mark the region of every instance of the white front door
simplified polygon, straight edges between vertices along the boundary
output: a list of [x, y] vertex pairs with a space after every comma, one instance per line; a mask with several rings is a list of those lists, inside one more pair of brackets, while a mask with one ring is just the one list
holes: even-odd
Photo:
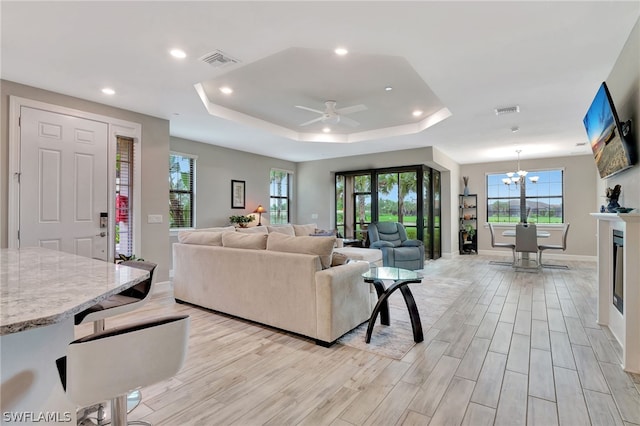
[[108, 260], [108, 220], [104, 219], [102, 228], [100, 216], [108, 213], [108, 175], [107, 171], [108, 127], [107, 123], [22, 106], [20, 126], [20, 174], [19, 241], [20, 247], [39, 246], [103, 260]]

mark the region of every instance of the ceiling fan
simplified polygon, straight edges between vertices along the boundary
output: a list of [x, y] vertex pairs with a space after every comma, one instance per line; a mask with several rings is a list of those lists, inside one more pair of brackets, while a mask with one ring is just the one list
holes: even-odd
[[303, 106], [297, 105], [294, 107], [321, 114], [321, 116], [309, 121], [300, 124], [300, 126], [306, 126], [317, 122], [321, 122], [329, 124], [336, 124], [340, 123], [355, 127], [361, 125], [357, 121], [345, 116], [346, 115], [362, 111], [367, 110], [366, 106], [362, 104], [341, 108], [336, 108], [336, 101], [330, 100], [325, 102], [326, 109], [323, 111]]

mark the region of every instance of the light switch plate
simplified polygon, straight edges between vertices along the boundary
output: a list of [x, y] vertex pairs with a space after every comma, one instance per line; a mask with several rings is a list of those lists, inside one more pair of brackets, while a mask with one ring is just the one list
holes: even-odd
[[163, 216], [161, 215], [155, 215], [152, 214], [148, 215], [148, 222], [149, 224], [156, 223], [162, 223], [163, 221]]
[[311, 216], [312, 219], [318, 219], [318, 215], [317, 213], [313, 213]]

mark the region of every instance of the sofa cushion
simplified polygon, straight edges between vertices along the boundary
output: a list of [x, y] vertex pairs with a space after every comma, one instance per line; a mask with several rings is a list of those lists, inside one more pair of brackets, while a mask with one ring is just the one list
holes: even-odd
[[228, 232], [222, 234], [222, 242], [224, 247], [248, 249], [262, 250], [266, 249], [266, 246], [268, 234], [264, 233], [250, 233]]
[[294, 253], [301, 253], [314, 255], [318, 255], [323, 269], [331, 267], [331, 260], [335, 238], [331, 237], [316, 237], [304, 236], [294, 237], [279, 233], [269, 233], [267, 241], [267, 250]]
[[218, 232], [235, 231], [235, 226], [231, 225], [230, 226], [220, 227], [202, 228], [190, 230], [192, 232]]
[[353, 247], [344, 247], [342, 248], [337, 248], [335, 251], [345, 255], [351, 259], [363, 260], [367, 261], [371, 264], [375, 264], [382, 267], [382, 251], [377, 249], [372, 249]]
[[248, 234], [268, 234], [267, 227], [263, 226], [255, 226], [257, 227], [253, 227], [243, 228], [239, 227], [235, 229], [237, 233], [238, 232]]
[[317, 228], [317, 224], [295, 225], [295, 224], [291, 226], [293, 226], [295, 234], [295, 236], [309, 236], [309, 235], [314, 233]]
[[222, 240], [222, 235], [224, 232], [193, 231], [180, 231], [178, 234], [178, 242], [185, 244], [196, 244], [200, 245], [221, 246], [223, 245]]
[[275, 225], [267, 226], [268, 232], [271, 233], [277, 232], [278, 233], [282, 233], [286, 235], [292, 236], [296, 236], [294, 229], [294, 228], [291, 224], [288, 224], [284, 225]]

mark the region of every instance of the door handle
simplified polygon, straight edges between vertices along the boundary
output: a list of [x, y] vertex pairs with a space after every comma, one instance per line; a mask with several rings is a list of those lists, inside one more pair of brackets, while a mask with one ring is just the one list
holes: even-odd
[[96, 236], [103, 237], [104, 237], [108, 234], [107, 233], [103, 231], [103, 232], [98, 233], [100, 234], [96, 234]]

